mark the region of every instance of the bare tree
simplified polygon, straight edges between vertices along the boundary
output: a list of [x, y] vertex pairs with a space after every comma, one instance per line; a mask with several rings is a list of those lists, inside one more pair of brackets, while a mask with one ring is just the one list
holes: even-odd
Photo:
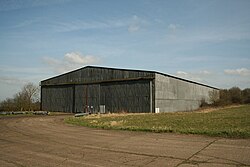
[[16, 93], [14, 96], [14, 100], [13, 98], [14, 102], [14, 103], [17, 109], [18, 110], [22, 111], [26, 109], [24, 108], [25, 104], [25, 101], [22, 93], [20, 92]]
[[30, 111], [36, 109], [34, 110], [38, 110], [40, 108], [39, 95], [39, 86], [37, 86], [32, 83], [27, 83], [29, 84], [24, 85], [20, 92], [16, 93], [13, 98], [8, 98], [0, 103], [0, 110], [5, 111], [21, 111], [28, 110]]
[[25, 108], [29, 110], [29, 111], [32, 110], [32, 105], [35, 101], [36, 102], [38, 94], [38, 90], [39, 90], [38, 86], [36, 86], [32, 83], [29, 83], [25, 85], [22, 89], [22, 90], [20, 94], [20, 98], [21, 97], [24, 104], [25, 104]]
[[231, 101], [232, 103], [236, 103], [240, 104], [242, 101], [241, 89], [237, 87], [233, 87], [229, 89], [230, 97], [231, 97]]
[[242, 99], [245, 104], [246, 104], [250, 103], [250, 88], [247, 88], [243, 90], [242, 93]]
[[7, 98], [7, 99], [1, 102], [0, 105], [0, 110], [3, 111], [14, 111], [15, 109], [14, 100], [10, 98]]
[[209, 94], [209, 99], [211, 104], [215, 104], [219, 99], [220, 98], [219, 95], [219, 91], [213, 90], [214, 91], [210, 91]]

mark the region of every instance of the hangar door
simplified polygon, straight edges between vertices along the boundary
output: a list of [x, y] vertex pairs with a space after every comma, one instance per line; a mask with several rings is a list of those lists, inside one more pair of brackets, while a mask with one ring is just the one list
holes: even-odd
[[72, 110], [76, 113], [89, 111], [93, 113], [97, 113], [99, 110], [100, 100], [100, 85], [98, 84], [91, 84], [87, 85], [76, 85], [75, 88], [75, 95], [74, 110]]
[[114, 82], [102, 83], [100, 86], [100, 105], [105, 105], [105, 112], [150, 112], [151, 103], [150, 92], [150, 81], [148, 80], [137, 80], [135, 81], [130, 81]]
[[42, 96], [41, 98], [42, 106], [42, 110], [51, 111], [70, 112], [72, 112], [73, 104], [74, 99], [73, 98], [74, 86], [69, 85], [65, 85], [63, 86], [48, 86], [42, 87], [42, 91], [41, 92]]
[[108, 82], [99, 84], [77, 85], [71, 85], [49, 86], [42, 86], [42, 110], [52, 111], [71, 112], [77, 113], [82, 112], [91, 111], [92, 113], [96, 113], [100, 111], [100, 106], [105, 106], [105, 112], [150, 112], [152, 107], [152, 92], [151, 85], [149, 80], [138, 80], [134, 81]]

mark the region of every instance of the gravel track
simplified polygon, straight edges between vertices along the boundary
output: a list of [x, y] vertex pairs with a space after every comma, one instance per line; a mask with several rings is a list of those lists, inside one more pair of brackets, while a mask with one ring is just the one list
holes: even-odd
[[27, 117], [23, 116], [7, 117], [0, 117], [0, 166], [6, 167], [19, 166], [21, 167], [26, 166], [34, 167], [35, 166], [68, 166], [72, 167], [77, 166], [92, 166], [96, 167], [107, 166], [200, 166], [250, 166], [250, 139], [234, 139], [216, 138], [192, 135], [164, 134], [160, 134], [144, 132], [131, 132], [125, 131], [103, 130], [88, 128], [65, 124], [63, 119], [72, 115], [60, 115], [58, 116], [31, 116]]

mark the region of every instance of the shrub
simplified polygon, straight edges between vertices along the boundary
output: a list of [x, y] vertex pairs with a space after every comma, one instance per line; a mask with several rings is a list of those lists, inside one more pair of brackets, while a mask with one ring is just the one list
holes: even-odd
[[222, 106], [236, 104], [246, 104], [250, 103], [250, 88], [247, 88], [243, 90], [237, 87], [233, 87], [229, 89], [221, 89], [219, 95], [219, 99], [214, 101], [213, 99], [214, 99], [213, 95], [210, 95], [210, 101], [214, 103], [212, 104], [215, 106]]

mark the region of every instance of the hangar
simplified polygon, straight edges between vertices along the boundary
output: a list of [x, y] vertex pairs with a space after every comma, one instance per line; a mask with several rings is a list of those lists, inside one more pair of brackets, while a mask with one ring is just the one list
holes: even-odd
[[91, 66], [87, 66], [58, 76], [57, 76], [41, 81], [41, 109], [48, 111], [56, 111], [77, 113], [82, 112], [90, 112], [94, 113], [99, 112], [103, 113], [110, 112], [146, 112], [151, 113], [181, 111], [190, 111], [199, 108], [202, 100], [209, 102], [209, 92], [214, 92], [219, 93], [219, 89], [210, 86], [195, 82], [158, 72], [151, 71], [124, 69]]

